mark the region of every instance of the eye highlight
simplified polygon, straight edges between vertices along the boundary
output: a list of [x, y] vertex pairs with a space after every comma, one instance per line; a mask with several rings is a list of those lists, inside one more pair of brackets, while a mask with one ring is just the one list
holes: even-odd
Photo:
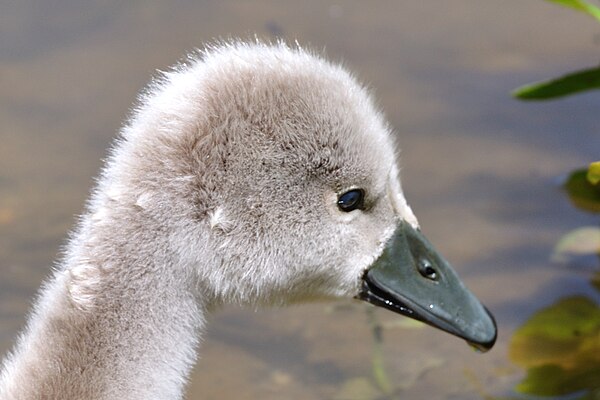
[[337, 203], [338, 207], [341, 211], [348, 212], [358, 209], [364, 209], [364, 191], [361, 189], [353, 189], [346, 192], [339, 196]]

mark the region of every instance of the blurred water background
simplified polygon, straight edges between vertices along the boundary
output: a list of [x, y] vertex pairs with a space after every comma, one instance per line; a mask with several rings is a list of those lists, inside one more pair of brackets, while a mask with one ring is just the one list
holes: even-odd
[[387, 397], [370, 388], [373, 338], [364, 308], [352, 302], [253, 311], [229, 308], [212, 317], [186, 399], [394, 399], [476, 399], [519, 396], [513, 390], [526, 374], [508, 349], [514, 332], [539, 311], [571, 296], [583, 296], [596, 305], [600, 296], [589, 280], [598, 263], [588, 260], [581, 265], [562, 265], [549, 260], [553, 246], [566, 231], [598, 220], [573, 208], [557, 186], [563, 174], [598, 158], [600, 143], [598, 131], [598, 95], [588, 94], [553, 102], [526, 104], [511, 99], [508, 92], [518, 85], [598, 63], [600, 27], [591, 19], [538, 0], [424, 2], [414, 1], [291, 1], [129, 1], [25, 0], [0, 3], [0, 355], [9, 349], [22, 326], [36, 291], [55, 261], [68, 232], [83, 206], [106, 151], [140, 91], [158, 69], [165, 70], [191, 50], [219, 38], [281, 38], [323, 51], [330, 59], [342, 61], [371, 87], [400, 139], [403, 188], [428, 237], [455, 267], [464, 280], [497, 317], [500, 333], [496, 347], [486, 355], [475, 354], [460, 340], [439, 331], [413, 324], [385, 310], [376, 310], [377, 321], [386, 326], [383, 333], [384, 364], [395, 394]]

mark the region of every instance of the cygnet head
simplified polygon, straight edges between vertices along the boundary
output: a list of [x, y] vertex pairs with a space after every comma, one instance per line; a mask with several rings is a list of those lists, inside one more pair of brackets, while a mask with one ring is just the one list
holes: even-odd
[[165, 74], [147, 92], [113, 152], [90, 208], [97, 211], [94, 224], [84, 225], [83, 229], [101, 229], [115, 219], [124, 218], [168, 238], [167, 250], [147, 241], [148, 252], [169, 252], [185, 277], [197, 285], [198, 295], [209, 307], [228, 302], [243, 304], [281, 304], [325, 298], [357, 297], [424, 321], [489, 349], [497, 336], [492, 317], [421, 234], [418, 223], [404, 197], [400, 185], [395, 145], [390, 128], [365, 89], [344, 69], [302, 49], [279, 45], [233, 43], [214, 47], [192, 61]]

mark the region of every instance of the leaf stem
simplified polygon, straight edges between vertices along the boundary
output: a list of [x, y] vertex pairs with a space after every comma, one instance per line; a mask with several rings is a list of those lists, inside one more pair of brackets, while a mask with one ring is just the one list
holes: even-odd
[[372, 370], [374, 381], [383, 394], [389, 395], [393, 393], [392, 385], [388, 377], [384, 363], [383, 346], [383, 327], [378, 321], [374, 307], [367, 307], [366, 311], [369, 325], [371, 329], [373, 340], [372, 363]]

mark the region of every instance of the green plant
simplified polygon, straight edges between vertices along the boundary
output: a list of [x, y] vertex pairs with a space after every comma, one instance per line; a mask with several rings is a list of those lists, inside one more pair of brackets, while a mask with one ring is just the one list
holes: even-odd
[[[514, 90], [511, 94], [517, 99], [530, 101], [537, 100], [549, 100], [571, 95], [584, 91], [600, 89], [600, 67], [594, 67], [567, 74], [557, 78], [524, 85]], [[571, 172], [563, 186], [573, 204], [578, 208], [591, 213], [600, 213], [600, 161], [590, 163], [587, 167]], [[576, 251], [577, 255], [586, 254], [596, 254], [600, 256], [600, 244], [595, 240], [600, 234], [600, 227], [589, 227], [582, 233], [580, 229], [567, 234], [555, 249], [554, 257], [563, 258], [575, 249], [571, 245], [577, 245]], [[545, 0], [550, 2], [582, 12], [600, 22], [600, 8], [585, 0]], [[580, 241], [572, 238], [581, 239], [585, 235], [591, 235], [587, 242], [591, 244], [584, 250], [580, 245]]]
[[[528, 371], [526, 376], [514, 390], [528, 395], [545, 396], [556, 396], [575, 395], [577, 400], [600, 398], [600, 306], [587, 297], [577, 296], [563, 299], [551, 306], [539, 311], [514, 333], [510, 343], [510, 358]], [[512, 92], [513, 96], [521, 100], [550, 100], [586, 91], [600, 89], [600, 66], [567, 74], [561, 77], [521, 86]], [[590, 213], [600, 213], [600, 160], [570, 173], [563, 187], [575, 207]], [[594, 255], [600, 257], [600, 226], [588, 226], [576, 229], [564, 235], [555, 246], [552, 260], [567, 263], [575, 257]], [[600, 9], [584, 0], [546, 0], [582, 12], [600, 21]], [[600, 272], [596, 272], [591, 279], [592, 285], [600, 290]]]
[[[595, 67], [570, 73], [560, 77], [533, 83], [522, 86], [516, 89], [512, 93], [513, 96], [521, 100], [547, 100], [570, 95], [583, 91], [600, 89], [600, 67]], [[600, 23], [600, 8], [584, 0], [545, 0], [547, 1], [578, 10], [594, 18]]]

